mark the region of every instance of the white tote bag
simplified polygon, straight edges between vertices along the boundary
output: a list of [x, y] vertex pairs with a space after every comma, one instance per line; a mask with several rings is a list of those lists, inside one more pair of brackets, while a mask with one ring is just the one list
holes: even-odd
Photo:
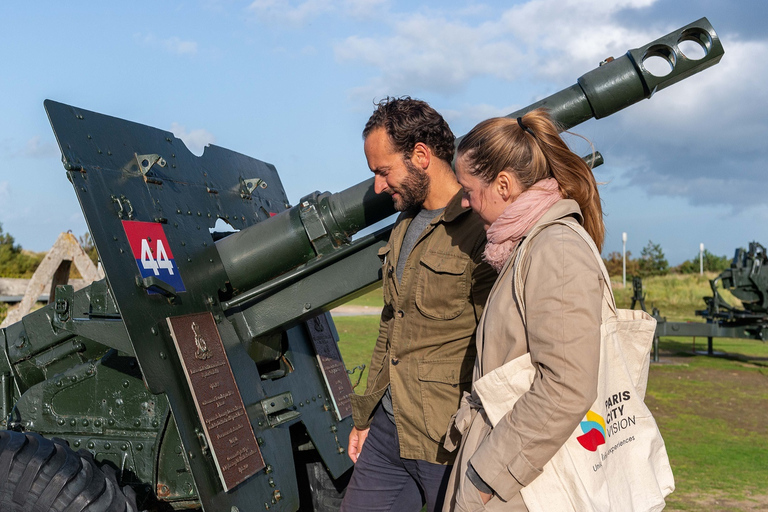
[[[554, 223], [565, 225], [577, 232], [590, 246], [601, 267], [606, 284], [603, 302], [600, 361], [598, 380], [598, 398], [572, 435], [543, 469], [543, 473], [520, 491], [529, 512], [594, 511], [634, 512], [659, 511], [665, 507], [664, 498], [674, 490], [674, 480], [663, 440], [653, 417], [644, 402], [650, 361], [649, 357], [656, 321], [643, 311], [617, 309], [610, 285], [610, 279], [594, 242], [580, 225], [570, 222], [556, 221], [542, 226], [541, 230]], [[473, 384], [473, 390], [477, 394], [490, 421], [495, 426], [521, 396], [530, 389], [535, 371], [528, 353], [487, 374]], [[528, 236], [518, 252], [513, 269], [514, 289], [524, 320], [525, 310], [522, 300], [522, 277], [515, 272], [528, 243], [541, 229]]]

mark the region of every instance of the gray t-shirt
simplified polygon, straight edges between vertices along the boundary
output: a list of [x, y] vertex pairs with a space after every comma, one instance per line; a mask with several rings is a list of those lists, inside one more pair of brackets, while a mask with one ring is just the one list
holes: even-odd
[[[427, 210], [422, 208], [419, 212], [413, 219], [407, 229], [400, 251], [396, 271], [396, 275], [399, 283], [401, 281], [407, 260], [421, 235], [432, 220], [442, 213], [445, 208], [431, 210]], [[389, 385], [381, 400], [382, 406], [390, 420], [395, 423], [392, 403], [391, 392], [391, 388]]]

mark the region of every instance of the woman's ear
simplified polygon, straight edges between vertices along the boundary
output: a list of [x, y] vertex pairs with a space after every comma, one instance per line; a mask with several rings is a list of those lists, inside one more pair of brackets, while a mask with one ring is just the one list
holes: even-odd
[[504, 202], [513, 202], [522, 191], [520, 184], [514, 173], [504, 170], [499, 173], [494, 181], [494, 185], [497, 192]]

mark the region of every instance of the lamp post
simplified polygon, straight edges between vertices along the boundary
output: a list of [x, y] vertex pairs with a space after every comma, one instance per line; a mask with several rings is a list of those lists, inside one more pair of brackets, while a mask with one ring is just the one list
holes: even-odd
[[704, 244], [702, 243], [700, 243], [700, 275], [703, 275], [703, 260]]
[[623, 246], [622, 250], [623, 270], [623, 287], [626, 287], [626, 251], [627, 233], [623, 231], [622, 236], [622, 240]]

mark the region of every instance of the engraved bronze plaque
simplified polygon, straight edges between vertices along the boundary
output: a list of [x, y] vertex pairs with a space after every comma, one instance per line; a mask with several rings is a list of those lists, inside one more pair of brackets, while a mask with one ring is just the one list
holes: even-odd
[[331, 395], [336, 417], [338, 422], [352, 414], [351, 395], [353, 390], [337, 344], [324, 313], [306, 322], [306, 326], [314, 346], [321, 371], [328, 389]]
[[213, 317], [209, 312], [166, 318], [190, 388], [195, 404], [224, 489], [228, 491], [265, 467], [264, 461], [246, 411]]

